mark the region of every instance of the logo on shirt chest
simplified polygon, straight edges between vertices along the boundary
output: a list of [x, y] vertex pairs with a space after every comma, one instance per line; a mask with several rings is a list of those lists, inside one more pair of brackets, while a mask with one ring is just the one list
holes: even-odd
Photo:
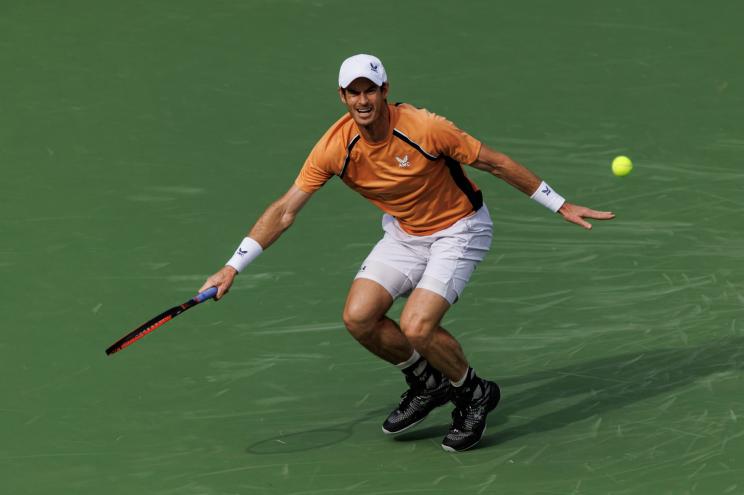
[[397, 161], [400, 168], [408, 168], [412, 165], [410, 164], [408, 155], [406, 155], [402, 158], [395, 156], [396, 160]]

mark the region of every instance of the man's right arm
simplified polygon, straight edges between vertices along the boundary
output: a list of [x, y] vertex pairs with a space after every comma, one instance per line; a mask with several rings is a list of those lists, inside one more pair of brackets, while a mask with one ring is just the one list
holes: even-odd
[[[282, 197], [270, 205], [259, 218], [250, 231], [248, 236], [259, 245], [261, 249], [265, 250], [279, 238], [293, 223], [296, 216], [312, 195], [293, 185]], [[200, 293], [210, 287], [218, 287], [216, 299], [219, 299], [228, 292], [238, 271], [231, 265], [227, 265], [208, 278], [199, 290]]]

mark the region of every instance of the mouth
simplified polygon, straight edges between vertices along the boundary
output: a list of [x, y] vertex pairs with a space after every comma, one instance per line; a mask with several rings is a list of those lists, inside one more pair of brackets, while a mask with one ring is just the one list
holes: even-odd
[[357, 108], [356, 110], [359, 115], [363, 116], [367, 116], [371, 114], [372, 112], [372, 107], [364, 107], [362, 108]]

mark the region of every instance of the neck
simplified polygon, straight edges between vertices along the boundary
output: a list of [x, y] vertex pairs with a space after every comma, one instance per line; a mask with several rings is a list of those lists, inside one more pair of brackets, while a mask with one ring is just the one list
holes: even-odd
[[368, 125], [364, 126], [358, 126], [361, 134], [367, 142], [377, 142], [384, 141], [388, 136], [390, 125], [390, 121], [389, 110], [387, 104], [384, 104], [380, 117]]

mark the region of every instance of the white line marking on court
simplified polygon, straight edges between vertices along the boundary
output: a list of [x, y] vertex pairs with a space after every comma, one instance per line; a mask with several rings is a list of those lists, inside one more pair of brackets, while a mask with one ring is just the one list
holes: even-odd
[[550, 447], [550, 444], [546, 444], [548, 445], [545, 445], [534, 454], [530, 457], [523, 461], [524, 464], [529, 465], [531, 464]]
[[481, 487], [478, 491], [477, 493], [480, 494], [485, 492], [494, 482], [497, 478], [497, 475], [491, 475], [485, 482], [479, 485], [475, 485]]
[[497, 458], [492, 461], [493, 464], [498, 465], [502, 464], [507, 461], [511, 460], [527, 447], [527, 445], [524, 445], [508, 453]]

